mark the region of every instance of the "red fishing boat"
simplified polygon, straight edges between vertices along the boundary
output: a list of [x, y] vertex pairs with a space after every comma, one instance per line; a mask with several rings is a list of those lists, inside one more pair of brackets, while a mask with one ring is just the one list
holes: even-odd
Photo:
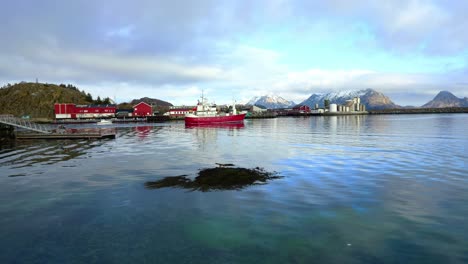
[[217, 108], [216, 110], [216, 105], [212, 105], [208, 104], [207, 99], [202, 96], [201, 101], [199, 101], [196, 107], [193, 112], [185, 115], [185, 125], [200, 125], [213, 124], [236, 123], [242, 123], [245, 117], [245, 114], [237, 114], [236, 107], [235, 109], [235, 104], [233, 104], [231, 113], [218, 113]]

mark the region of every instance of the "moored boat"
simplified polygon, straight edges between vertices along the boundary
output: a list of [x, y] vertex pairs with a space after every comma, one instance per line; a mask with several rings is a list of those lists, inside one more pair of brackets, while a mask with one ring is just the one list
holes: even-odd
[[208, 104], [207, 99], [202, 96], [201, 102], [199, 101], [196, 107], [193, 112], [194, 113], [189, 113], [185, 115], [185, 124], [190, 125], [194, 125], [201, 124], [199, 125], [213, 124], [236, 123], [242, 123], [245, 117], [244, 113], [238, 115], [235, 106], [235, 104], [233, 104], [231, 113], [218, 113], [215, 105]]
[[100, 120], [98, 123], [97, 121], [97, 125], [111, 125], [112, 123], [112, 121], [110, 120], [105, 120], [104, 119]]

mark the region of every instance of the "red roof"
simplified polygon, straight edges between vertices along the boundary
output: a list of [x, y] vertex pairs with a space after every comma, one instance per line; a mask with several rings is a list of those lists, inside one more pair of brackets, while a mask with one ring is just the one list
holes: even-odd
[[143, 102], [140, 102], [132, 107], [135, 107], [141, 104], [146, 104], [146, 105], [151, 107], [152, 106], [147, 103], [142, 101]]

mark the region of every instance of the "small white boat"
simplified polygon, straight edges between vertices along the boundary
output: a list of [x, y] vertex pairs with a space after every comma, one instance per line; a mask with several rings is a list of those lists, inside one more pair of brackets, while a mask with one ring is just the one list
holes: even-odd
[[98, 123], [97, 121], [97, 125], [111, 125], [112, 123], [112, 121], [110, 120], [105, 120], [104, 119], [100, 120]]

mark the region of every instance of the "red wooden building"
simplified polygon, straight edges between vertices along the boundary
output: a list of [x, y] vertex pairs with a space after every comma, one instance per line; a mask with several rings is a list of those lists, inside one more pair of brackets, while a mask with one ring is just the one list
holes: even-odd
[[305, 105], [298, 105], [293, 108], [294, 113], [295, 112], [302, 113], [309, 113], [311, 112], [311, 108], [309, 106]]
[[133, 107], [133, 116], [136, 117], [140, 117], [151, 116], [153, 115], [153, 111], [152, 106], [144, 102], [141, 102], [134, 106]]
[[57, 119], [65, 119], [88, 118], [97, 118], [110, 117], [114, 117], [116, 112], [116, 105], [78, 105], [67, 103], [57, 103], [54, 105], [55, 117]]

